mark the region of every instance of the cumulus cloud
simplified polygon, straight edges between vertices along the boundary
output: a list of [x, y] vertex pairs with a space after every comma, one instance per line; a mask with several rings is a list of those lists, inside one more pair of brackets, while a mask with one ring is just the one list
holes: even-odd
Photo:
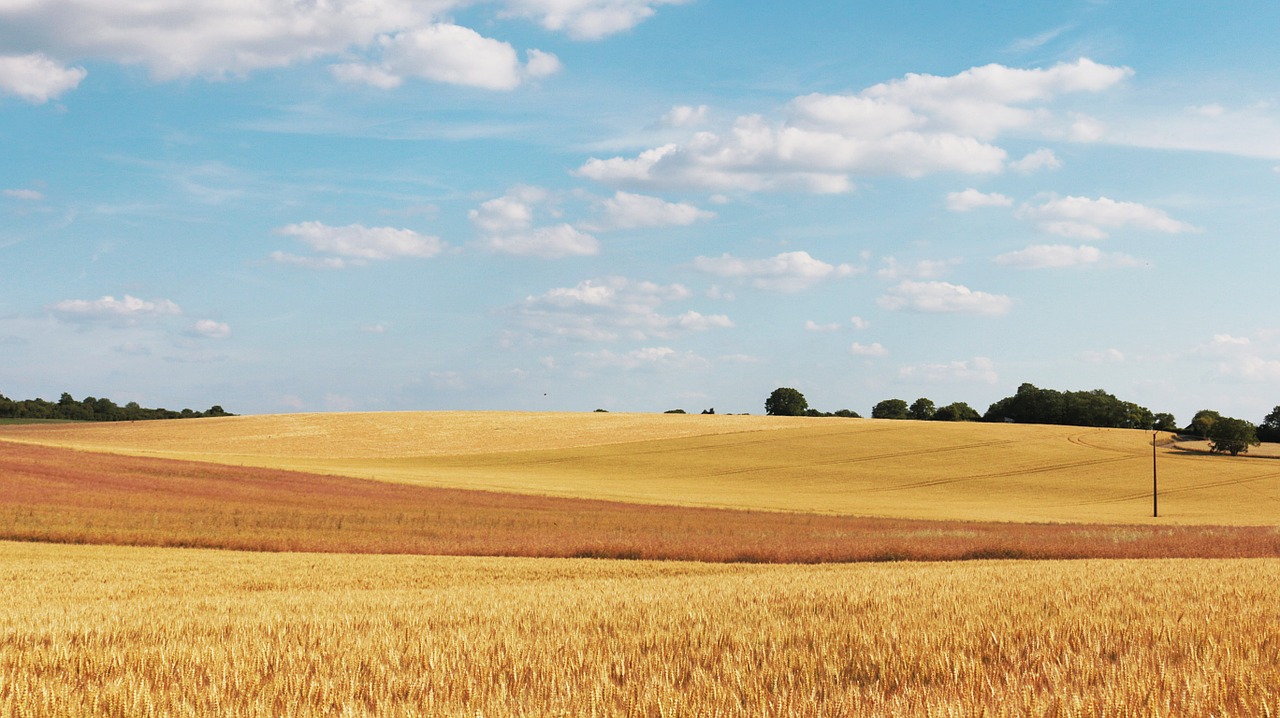
[[1007, 314], [1012, 306], [1012, 300], [1006, 296], [971, 290], [967, 287], [944, 282], [917, 282], [908, 280], [900, 283], [876, 301], [878, 305], [888, 310], [906, 310], [928, 313], [961, 313], [994, 316]]
[[921, 364], [902, 367], [898, 373], [899, 380], [918, 381], [934, 383], [947, 382], [962, 382], [992, 384], [997, 383], [999, 378], [992, 361], [984, 357], [977, 357], [970, 360], [938, 364]]
[[888, 355], [887, 349], [877, 342], [870, 345], [864, 345], [858, 342], [854, 342], [850, 348], [850, 353], [855, 356], [874, 358], [883, 357]]
[[79, 58], [145, 67], [155, 80], [166, 81], [194, 76], [225, 78], [307, 62], [332, 62], [336, 78], [390, 89], [411, 78], [501, 90], [559, 71], [561, 62], [552, 54], [535, 49], [525, 50], [523, 63], [515, 47], [452, 22], [455, 13], [469, 7], [489, 8], [482, 22], [497, 16], [523, 16], [579, 39], [594, 39], [625, 30], [653, 15], [658, 6], [683, 0], [500, 0], [478, 4], [463, 0], [328, 0], [324, 2], [219, 2], [215, 0], [63, 0], [0, 4], [0, 24], [8, 38], [21, 38], [21, 48], [40, 48], [43, 54], [0, 56], [0, 91], [41, 103], [75, 87], [86, 76], [83, 69], [64, 66], [59, 60]]
[[1024, 249], [998, 255], [994, 261], [998, 264], [1020, 269], [1036, 269], [1090, 266], [1095, 267], [1130, 267], [1142, 265], [1140, 261], [1126, 254], [1104, 252], [1095, 247], [1087, 245], [1033, 245]]
[[1021, 174], [1029, 174], [1042, 169], [1055, 170], [1062, 167], [1062, 163], [1051, 149], [1041, 148], [1008, 165], [1010, 169]]
[[854, 329], [859, 330], [864, 330], [870, 327], [870, 322], [858, 316], [854, 316], [849, 320]]
[[529, 78], [544, 77], [559, 71], [561, 64], [553, 54], [531, 49], [527, 54], [527, 62], [522, 64], [515, 49], [508, 43], [485, 37], [469, 28], [447, 23], [439, 23], [381, 38], [379, 44], [381, 60], [373, 63], [343, 63], [332, 66], [333, 74], [342, 81], [368, 84], [385, 89], [398, 87], [406, 77], [493, 90], [512, 90]]
[[1263, 331], [1252, 337], [1222, 333], [1214, 335], [1211, 340], [1194, 348], [1193, 353], [1215, 360], [1217, 375], [1245, 382], [1271, 382], [1280, 381], [1280, 345], [1274, 341], [1276, 336], [1274, 332]]
[[708, 105], [691, 106], [685, 105], [674, 106], [674, 107], [659, 120], [659, 126], [673, 128], [691, 127], [703, 124], [707, 120], [708, 110]]
[[656, 197], [617, 191], [614, 196], [603, 201], [600, 208], [601, 216], [599, 221], [590, 225], [591, 229], [622, 229], [671, 226], [684, 226], [716, 218], [716, 213], [702, 209], [687, 203], [671, 203]]
[[833, 265], [814, 258], [804, 251], [782, 253], [766, 259], [744, 259], [725, 254], [718, 257], [697, 256], [692, 266], [699, 271], [717, 276], [744, 280], [758, 288], [772, 291], [789, 292], [801, 291], [827, 279], [846, 277], [856, 274], [859, 270], [848, 264]]
[[692, 298], [692, 292], [680, 284], [664, 285], [651, 282], [637, 282], [619, 276], [583, 281], [572, 287], [555, 288], [539, 296], [530, 296], [507, 311], [517, 335], [546, 340], [607, 341], [623, 339], [641, 341], [734, 326], [733, 322], [725, 315], [706, 315], [690, 310], [680, 313], [662, 312], [664, 305]]
[[[43, 104], [77, 87], [87, 75], [87, 71], [78, 67], [67, 68], [39, 53], [22, 55], [0, 55], [0, 93], [15, 96], [34, 104]], [[1, 19], [4, 11], [0, 11]]]
[[[793, 99], [787, 119], [775, 122], [758, 115], [742, 115], [724, 133], [698, 132], [686, 141], [647, 150], [634, 157], [590, 158], [576, 173], [598, 181], [635, 186], [695, 187], [700, 189], [757, 191], [797, 189], [817, 193], [841, 193], [853, 188], [852, 175], [897, 175], [916, 177], [939, 172], [992, 173], [1005, 169], [1006, 151], [991, 143], [1004, 132], [1049, 125], [1053, 115], [1046, 105], [1067, 92], [1101, 92], [1132, 74], [1128, 68], [1106, 66], [1084, 59], [1043, 69], [1017, 69], [992, 64], [947, 77], [914, 74], [868, 88], [855, 95], [812, 94]], [[1029, 164], [1048, 162], [1048, 157], [1036, 154]]]
[[177, 304], [167, 299], [151, 301], [141, 299], [125, 294], [121, 300], [109, 295], [96, 300], [69, 299], [61, 301], [49, 307], [50, 311], [61, 319], [73, 321], [102, 321], [131, 323], [137, 320], [179, 315], [183, 312]]
[[506, 10], [505, 14], [533, 19], [549, 30], [567, 32], [571, 38], [582, 40], [595, 40], [628, 30], [652, 16], [657, 6], [682, 4], [690, 0], [505, 0]]
[[195, 334], [202, 337], [213, 339], [225, 339], [230, 337], [232, 333], [230, 325], [226, 323], [207, 319], [196, 321], [192, 329]]
[[1102, 239], [1109, 236], [1108, 230], [1131, 228], [1160, 232], [1168, 234], [1178, 234], [1198, 231], [1196, 227], [1172, 218], [1162, 210], [1131, 202], [1117, 201], [1106, 197], [1092, 198], [1072, 196], [1062, 198], [1054, 197], [1037, 205], [1025, 204], [1016, 212], [1018, 217], [1035, 221], [1042, 231], [1066, 237], [1085, 239]]
[[946, 201], [947, 210], [965, 212], [984, 207], [1005, 207], [1012, 206], [1013, 202], [1012, 198], [999, 193], [983, 193], [971, 187], [960, 192], [952, 192], [947, 194]]
[[294, 237], [322, 255], [318, 257], [298, 256], [278, 251], [269, 256], [275, 261], [309, 268], [339, 269], [368, 262], [408, 258], [431, 258], [443, 251], [445, 244], [437, 237], [420, 234], [411, 230], [388, 227], [367, 227], [357, 224], [335, 227], [312, 221], [289, 225], [276, 230], [277, 234]]
[[566, 223], [544, 226], [535, 226], [535, 210], [549, 199], [548, 192], [538, 187], [516, 186], [505, 195], [485, 202], [469, 213], [470, 220], [482, 235], [479, 245], [495, 253], [551, 259], [575, 256], [591, 256], [599, 253], [599, 244], [595, 237]]

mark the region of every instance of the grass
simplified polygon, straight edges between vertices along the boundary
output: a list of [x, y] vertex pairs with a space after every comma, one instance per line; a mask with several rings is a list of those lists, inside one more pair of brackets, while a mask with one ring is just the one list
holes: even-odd
[[1055, 426], [690, 415], [459, 413], [392, 413], [242, 417], [110, 425], [6, 427], [0, 438], [76, 448], [348, 476], [401, 484], [657, 504], [951, 521], [1219, 525], [1276, 525], [1280, 516], [1280, 464], [1266, 458], [1206, 456], [1177, 450], [1166, 435], [1158, 453], [1162, 518], [1151, 521], [1151, 436], [1147, 432]]
[[677, 507], [415, 486], [332, 476], [92, 453], [0, 442], [0, 539], [255, 550], [549, 557], [580, 557], [790, 563], [993, 558], [1041, 558], [1242, 557], [1280, 556], [1280, 530], [1273, 527], [1150, 526], [952, 522]]
[[1278, 560], [1025, 562], [827, 566], [758, 566], [604, 561], [274, 554], [0, 543], [0, 715], [451, 716], [1037, 716], [1263, 716], [1280, 709], [1280, 606], [1272, 598], [1280, 573]]

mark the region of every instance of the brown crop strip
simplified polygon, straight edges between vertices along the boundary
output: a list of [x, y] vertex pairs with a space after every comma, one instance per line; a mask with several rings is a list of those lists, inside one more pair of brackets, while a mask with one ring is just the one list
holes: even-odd
[[636, 558], [736, 562], [800, 563], [993, 558], [1196, 558], [1280, 556], [1280, 531], [1273, 527], [1134, 526], [944, 522], [662, 506], [399, 485], [343, 477], [90, 453], [0, 442], [0, 539], [73, 543], [200, 547], [250, 550], [498, 556]]

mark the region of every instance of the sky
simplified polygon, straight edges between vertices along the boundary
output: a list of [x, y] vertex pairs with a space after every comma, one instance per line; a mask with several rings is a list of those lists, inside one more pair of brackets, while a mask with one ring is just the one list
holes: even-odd
[[883, 398], [968, 403], [981, 412], [1025, 382], [1062, 391], [1100, 389], [1186, 422], [1204, 407], [1258, 423], [1280, 400], [1280, 317], [1276, 300], [1280, 218], [1280, 3], [1267, 2], [765, 2], [747, 0], [0, 0], [0, 393], [14, 399], [94, 396], [170, 409], [219, 405], [234, 413], [412, 410], [759, 412], [773, 388], [796, 387], [816, 410], [869, 412]]

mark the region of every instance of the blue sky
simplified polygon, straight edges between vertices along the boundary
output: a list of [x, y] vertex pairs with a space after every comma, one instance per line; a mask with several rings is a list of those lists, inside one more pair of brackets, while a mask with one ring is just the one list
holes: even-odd
[[1062, 390], [1101, 388], [1187, 422], [1202, 407], [1258, 422], [1280, 399], [1280, 320], [1275, 303], [1280, 215], [1280, 6], [1273, 2], [853, 3], [698, 0], [346, 0], [240, 3], [217, 0], [0, 0], [0, 392], [14, 398], [96, 395], [168, 408], [221, 406], [238, 413], [353, 410], [464, 409], [760, 412], [772, 388], [794, 386], [818, 409], [863, 412], [883, 398], [966, 401], [980, 411], [1024, 382]]

